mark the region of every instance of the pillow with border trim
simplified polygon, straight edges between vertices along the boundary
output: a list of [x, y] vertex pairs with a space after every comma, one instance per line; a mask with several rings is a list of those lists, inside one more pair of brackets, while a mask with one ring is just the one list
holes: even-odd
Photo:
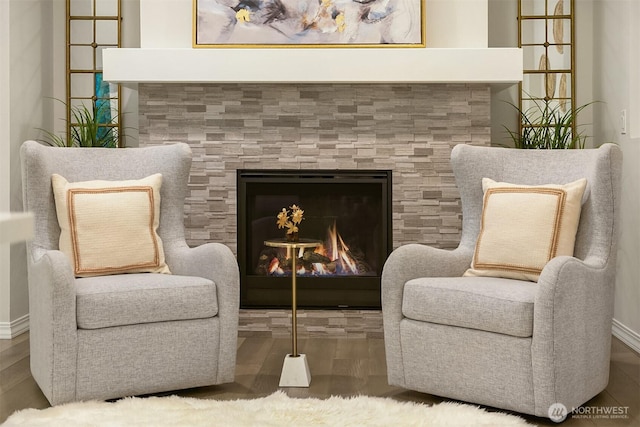
[[561, 185], [550, 184], [534, 186], [497, 182], [489, 178], [483, 178], [482, 182], [484, 194], [481, 225], [471, 266], [463, 276], [485, 276], [537, 281], [542, 270], [548, 261], [557, 256], [565, 255], [573, 256], [574, 247], [587, 180], [583, 178], [573, 182]]
[[58, 221], [61, 231], [59, 243], [60, 250], [68, 256], [76, 276], [83, 277], [127, 273], [156, 273], [171, 274], [165, 260], [162, 241], [157, 232], [160, 214], [160, 190], [162, 183], [162, 174], [156, 174], [137, 180], [110, 181], [104, 180], [87, 181], [70, 183], [60, 175], [54, 173], [51, 177]]

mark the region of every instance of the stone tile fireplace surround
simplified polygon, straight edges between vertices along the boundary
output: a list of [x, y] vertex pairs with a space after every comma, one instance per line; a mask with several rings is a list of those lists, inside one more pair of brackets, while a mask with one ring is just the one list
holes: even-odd
[[189, 244], [197, 245], [211, 241], [222, 242], [236, 251], [236, 169], [391, 169], [393, 173], [393, 248], [408, 243], [419, 242], [443, 248], [456, 248], [460, 237], [461, 207], [449, 161], [451, 148], [457, 144], [490, 145], [490, 85], [481, 83], [465, 84], [260, 84], [140, 83], [139, 88], [139, 133], [141, 146], [186, 142], [192, 147], [194, 157], [186, 206], [186, 231]]

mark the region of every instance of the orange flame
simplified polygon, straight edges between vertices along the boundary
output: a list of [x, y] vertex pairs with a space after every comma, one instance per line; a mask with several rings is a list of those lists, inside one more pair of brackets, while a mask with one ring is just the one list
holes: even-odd
[[[308, 271], [300, 264], [297, 265], [298, 274], [332, 275], [339, 270], [346, 273], [355, 274], [359, 274], [357, 262], [349, 255], [349, 248], [337, 230], [337, 226], [335, 221], [332, 226], [327, 229], [327, 238], [323, 244], [315, 248], [314, 252], [326, 257], [339, 266], [337, 269], [329, 268], [321, 263], [313, 263], [313, 268]], [[284, 274], [284, 271], [280, 265], [278, 259], [274, 258], [270, 263], [268, 269], [269, 274]], [[300, 248], [297, 254], [298, 258], [302, 257], [304, 253], [304, 249]], [[287, 250], [286, 256], [288, 260], [291, 256], [293, 251]]]
[[277, 271], [280, 270], [279, 262], [278, 258], [274, 257], [271, 261], [269, 265], [268, 270], [269, 274], [272, 274]]

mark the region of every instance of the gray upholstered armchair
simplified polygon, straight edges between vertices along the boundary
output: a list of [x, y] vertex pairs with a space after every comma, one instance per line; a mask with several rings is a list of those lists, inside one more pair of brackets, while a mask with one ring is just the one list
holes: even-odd
[[[31, 369], [34, 378], [49, 401], [56, 404], [77, 400], [104, 399], [232, 382], [235, 370], [239, 301], [239, 277], [237, 263], [230, 249], [220, 243], [211, 243], [190, 249], [185, 242], [183, 218], [187, 185], [191, 163], [191, 151], [186, 144], [139, 148], [110, 149], [96, 148], [56, 148], [44, 146], [34, 141], [26, 141], [21, 148], [24, 208], [35, 215], [35, 237], [28, 245]], [[59, 174], [71, 182], [98, 180], [137, 180], [156, 173], [162, 174], [161, 199], [157, 232], [161, 239], [166, 262], [172, 274], [140, 273], [112, 274], [78, 278], [69, 257], [59, 250], [60, 229], [52, 187], [52, 174]], [[112, 218], [126, 226], [129, 218]], [[141, 243], [132, 237], [132, 246]]]
[[[616, 145], [606, 144], [597, 149], [577, 150], [523, 150], [458, 145], [452, 150], [451, 162], [461, 197], [463, 218], [461, 241], [457, 249], [450, 251], [414, 244], [398, 247], [388, 258], [382, 273], [382, 305], [389, 384], [445, 397], [546, 417], [551, 404], [561, 403], [570, 411], [600, 393], [608, 384], [620, 184], [621, 152]], [[482, 180], [486, 177], [499, 181], [527, 185], [564, 184], [586, 177], [587, 183], [575, 243], [574, 256], [554, 256], [542, 269], [537, 282], [493, 277], [462, 276], [470, 266], [482, 224], [483, 198]]]

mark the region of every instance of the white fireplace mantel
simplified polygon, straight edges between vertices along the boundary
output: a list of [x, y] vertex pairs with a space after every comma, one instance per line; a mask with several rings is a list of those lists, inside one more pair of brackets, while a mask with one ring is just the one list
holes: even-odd
[[104, 80], [114, 83], [136, 83], [153, 82], [176, 83], [203, 83], [207, 82], [230, 83], [464, 83], [514, 83], [522, 80], [523, 61], [522, 50], [517, 48], [368, 48], [352, 49], [346, 48], [224, 49], [162, 48], [112, 48], [104, 50], [103, 57]]

